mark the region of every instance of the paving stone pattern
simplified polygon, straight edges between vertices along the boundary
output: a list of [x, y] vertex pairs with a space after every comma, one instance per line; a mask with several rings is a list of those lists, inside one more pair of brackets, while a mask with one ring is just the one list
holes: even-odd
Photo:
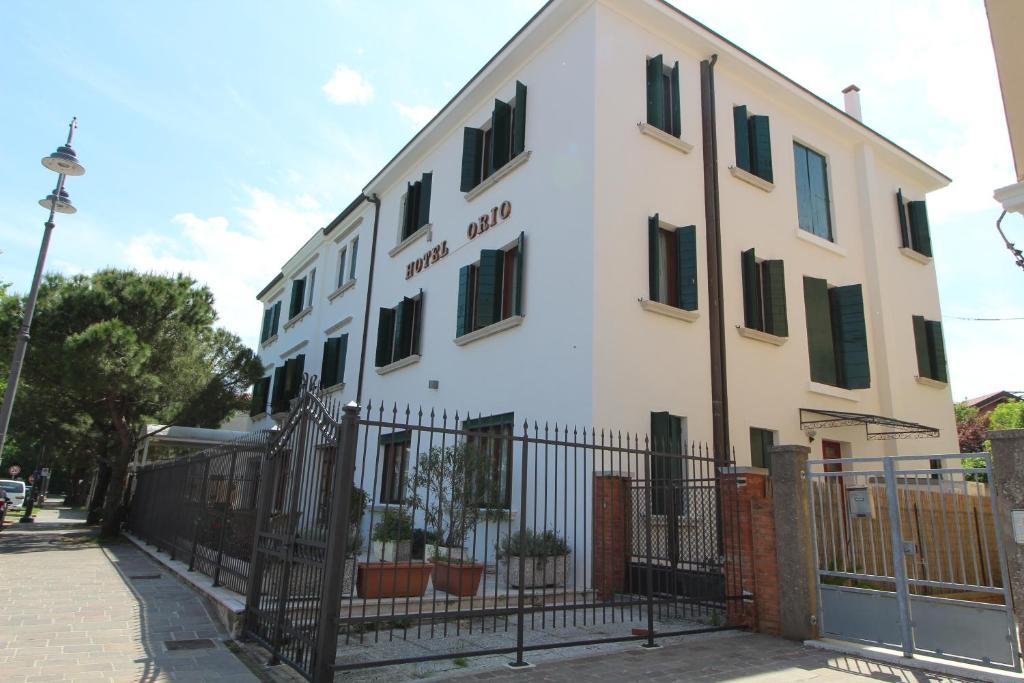
[[[97, 544], [94, 531], [84, 526], [82, 513], [64, 509], [39, 511], [36, 524], [18, 524], [11, 519], [0, 533], [0, 683], [40, 683], [52, 681], [109, 681], [141, 683], [173, 681], [240, 683], [260, 680], [225, 646], [225, 636], [198, 596], [129, 543]], [[168, 651], [164, 641], [198, 640], [210, 639], [214, 647]]]

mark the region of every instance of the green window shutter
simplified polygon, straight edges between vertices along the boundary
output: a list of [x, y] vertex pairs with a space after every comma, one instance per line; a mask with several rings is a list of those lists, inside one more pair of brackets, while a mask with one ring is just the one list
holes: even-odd
[[741, 265], [743, 294], [744, 326], [750, 329], [764, 330], [764, 324], [762, 308], [763, 297], [754, 248], [741, 252]]
[[415, 303], [412, 299], [403, 298], [402, 302], [395, 308], [393, 352], [393, 358], [397, 360], [408, 357], [412, 352], [412, 328], [414, 321], [414, 311]]
[[798, 224], [801, 229], [813, 233], [813, 217], [808, 166], [807, 149], [798, 143], [794, 143], [795, 182], [796, 186], [798, 209]]
[[306, 280], [307, 279], [303, 278], [302, 279], [294, 280], [292, 286], [289, 315], [289, 319], [293, 318], [303, 310], [303, 306]]
[[647, 94], [647, 123], [664, 131], [667, 123], [664, 119], [663, 101], [664, 103], [663, 60], [662, 55], [647, 59], [646, 68]]
[[381, 308], [379, 314], [375, 362], [376, 367], [382, 367], [391, 363], [392, 359], [393, 343], [394, 323], [395, 311], [390, 308]]
[[265, 377], [259, 379], [254, 383], [250, 406], [250, 415], [253, 416], [262, 413], [266, 410], [267, 396], [267, 385], [269, 378]]
[[812, 232], [822, 238], [832, 240], [829, 206], [829, 195], [827, 179], [827, 162], [823, 156], [812, 151], [807, 150], [808, 170], [813, 228]]
[[514, 127], [512, 135], [512, 156], [514, 157], [524, 151], [525, 147], [527, 88], [527, 87], [517, 80], [516, 85], [515, 104]]
[[932, 371], [931, 378], [943, 382], [947, 382], [948, 378], [941, 321], [925, 321], [926, 334], [927, 334], [930, 363]]
[[323, 345], [323, 354], [320, 381], [321, 387], [327, 387], [332, 386], [337, 383], [337, 346], [340, 338], [328, 338]]
[[932, 370], [927, 331], [925, 319], [921, 316], [915, 315], [912, 319], [916, 357], [917, 357], [918, 373], [919, 377], [931, 378], [933, 374]]
[[667, 296], [667, 292], [665, 293], [660, 292], [660, 251], [661, 247], [660, 238], [660, 221], [659, 214], [649, 217], [649, 296], [650, 300], [656, 302], [661, 301], [662, 296]]
[[483, 131], [475, 128], [465, 127], [464, 132], [460, 190], [467, 193], [476, 186], [481, 175], [482, 165], [482, 149]]
[[907, 209], [903, 197], [901, 189], [899, 189], [896, 194], [898, 217], [901, 239], [901, 246], [908, 249], [911, 245], [910, 236], [910, 231], [907, 216]]
[[269, 308], [264, 311], [260, 336], [260, 343], [265, 342], [270, 336], [270, 329], [273, 313], [272, 308]]
[[522, 316], [524, 314], [523, 297], [524, 268], [525, 258], [525, 233], [521, 232], [517, 241], [517, 254], [515, 266], [516, 281], [515, 282], [515, 289], [513, 293], [513, 305], [512, 310], [514, 315]]
[[751, 427], [749, 431], [750, 433], [750, 442], [751, 464], [752, 467], [766, 468], [768, 464], [766, 456], [766, 451], [764, 441], [764, 430], [757, 428]]
[[839, 373], [842, 386], [849, 389], [861, 389], [870, 387], [870, 373], [862, 289], [860, 284], [831, 288], [830, 293], [832, 301], [832, 311], [833, 323], [836, 334], [836, 345], [838, 352]]
[[432, 179], [432, 173], [423, 173], [422, 179], [419, 184], [418, 201], [418, 214], [416, 224], [417, 229], [429, 223], [430, 203]]
[[777, 336], [788, 337], [788, 322], [786, 302], [784, 264], [782, 260], [767, 260], [762, 263], [762, 278], [764, 309], [766, 314], [764, 331]]
[[412, 319], [411, 324], [411, 339], [410, 354], [420, 354], [420, 335], [424, 294], [421, 288], [419, 294], [414, 298], [409, 300]]
[[336, 350], [336, 368], [335, 383], [339, 383], [344, 382], [347, 354], [348, 333], [340, 335]]
[[672, 100], [672, 125], [671, 134], [677, 137], [681, 136], [681, 116], [679, 74], [679, 64], [676, 60], [671, 73]]
[[[294, 358], [287, 361], [285, 365], [284, 392], [283, 398], [286, 403], [298, 395], [301, 389], [302, 377], [304, 366], [304, 353]], [[286, 411], [288, 406], [285, 406]]]
[[679, 307], [686, 310], [697, 310], [698, 306], [697, 275], [696, 227], [691, 225], [675, 229], [676, 243], [678, 302]]
[[909, 219], [912, 244], [912, 248], [916, 251], [926, 256], [932, 256], [932, 251], [930, 239], [929, 223], [927, 215], [926, 204], [924, 201], [909, 201], [908, 206]]
[[481, 328], [499, 321], [501, 317], [502, 293], [502, 281], [504, 261], [504, 252], [497, 250], [482, 250], [477, 277], [476, 306], [476, 327]]
[[271, 408], [273, 413], [283, 412], [288, 409], [285, 400], [285, 383], [287, 364], [274, 368]]
[[836, 359], [834, 351], [830, 300], [826, 280], [804, 276], [803, 280], [805, 309], [811, 380], [817, 382], [835, 386], [837, 384]]
[[754, 115], [749, 118], [750, 144], [750, 156], [751, 172], [769, 182], [773, 182], [773, 175], [769, 120], [767, 116], [761, 115]]
[[416, 204], [415, 197], [418, 184], [410, 183], [407, 183], [407, 189], [402, 217], [402, 226], [401, 233], [404, 240], [416, 230], [414, 226], [416, 218]]
[[492, 172], [502, 167], [509, 161], [510, 143], [511, 108], [507, 103], [500, 100], [495, 100], [491, 123], [491, 149], [490, 168]]
[[271, 329], [271, 336], [275, 336], [278, 332], [280, 319], [280, 315], [282, 307], [282, 302], [278, 301], [273, 308], [273, 315]]
[[747, 171], [752, 172], [749, 135], [750, 131], [748, 124], [747, 106], [743, 105], [733, 107], [736, 155], [736, 167]]
[[457, 327], [456, 336], [460, 337], [472, 331], [472, 306], [473, 296], [472, 287], [473, 265], [467, 265], [459, 269], [459, 286], [457, 310]]

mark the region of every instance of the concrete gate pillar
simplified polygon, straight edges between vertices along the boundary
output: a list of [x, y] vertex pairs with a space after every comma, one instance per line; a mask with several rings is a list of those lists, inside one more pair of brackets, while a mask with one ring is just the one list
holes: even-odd
[[998, 517], [995, 521], [996, 531], [1005, 550], [1008, 574], [1004, 579], [1010, 588], [1014, 614], [1018, 626], [1024, 622], [1024, 544], [1017, 543], [1014, 535], [1013, 510], [1024, 511], [1024, 429], [989, 431], [987, 435], [991, 442], [991, 493], [995, 498]]
[[814, 554], [806, 470], [810, 447], [803, 445], [780, 445], [771, 449], [770, 470], [774, 509], [775, 547], [778, 575], [780, 633], [784, 637], [797, 640], [805, 640], [817, 637], [817, 621], [816, 564]]

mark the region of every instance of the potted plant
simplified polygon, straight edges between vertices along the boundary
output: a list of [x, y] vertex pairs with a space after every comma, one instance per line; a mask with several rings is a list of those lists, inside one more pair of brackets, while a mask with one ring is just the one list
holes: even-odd
[[434, 447], [420, 457], [415, 471], [407, 482], [407, 498], [413, 507], [423, 511], [425, 527], [435, 533], [436, 545], [425, 546], [426, 558], [434, 565], [433, 582], [435, 589], [461, 596], [476, 595], [485, 566], [467, 555], [464, 545], [470, 530], [499, 513], [501, 509], [489, 502], [499, 500], [500, 483], [492, 475], [493, 460], [490, 453], [467, 441], [448, 446]]
[[412, 520], [409, 514], [400, 508], [392, 508], [384, 511], [379, 522], [374, 529], [372, 535], [374, 555], [381, 561], [388, 562], [404, 562], [410, 560], [413, 534]]
[[[526, 587], [561, 586], [565, 584], [566, 567], [568, 563], [569, 547], [565, 540], [552, 530], [546, 530], [539, 534], [529, 529], [523, 534], [516, 532], [502, 539], [497, 548], [499, 558], [506, 559], [508, 583], [514, 587]], [[520, 558], [525, 558], [522, 575], [520, 575]]]
[[374, 528], [372, 536], [374, 548], [378, 561], [358, 563], [356, 586], [358, 596], [365, 599], [405, 597], [417, 597], [423, 595], [429, 582], [432, 568], [428, 563], [410, 560], [413, 535], [412, 517], [399, 507], [384, 510], [380, 521]]

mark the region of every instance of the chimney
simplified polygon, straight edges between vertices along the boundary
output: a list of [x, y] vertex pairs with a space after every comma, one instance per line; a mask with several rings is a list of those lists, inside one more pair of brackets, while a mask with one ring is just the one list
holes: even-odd
[[842, 91], [844, 95], [844, 108], [846, 113], [859, 121], [862, 121], [862, 115], [859, 91], [860, 90], [858, 86], [851, 84]]

